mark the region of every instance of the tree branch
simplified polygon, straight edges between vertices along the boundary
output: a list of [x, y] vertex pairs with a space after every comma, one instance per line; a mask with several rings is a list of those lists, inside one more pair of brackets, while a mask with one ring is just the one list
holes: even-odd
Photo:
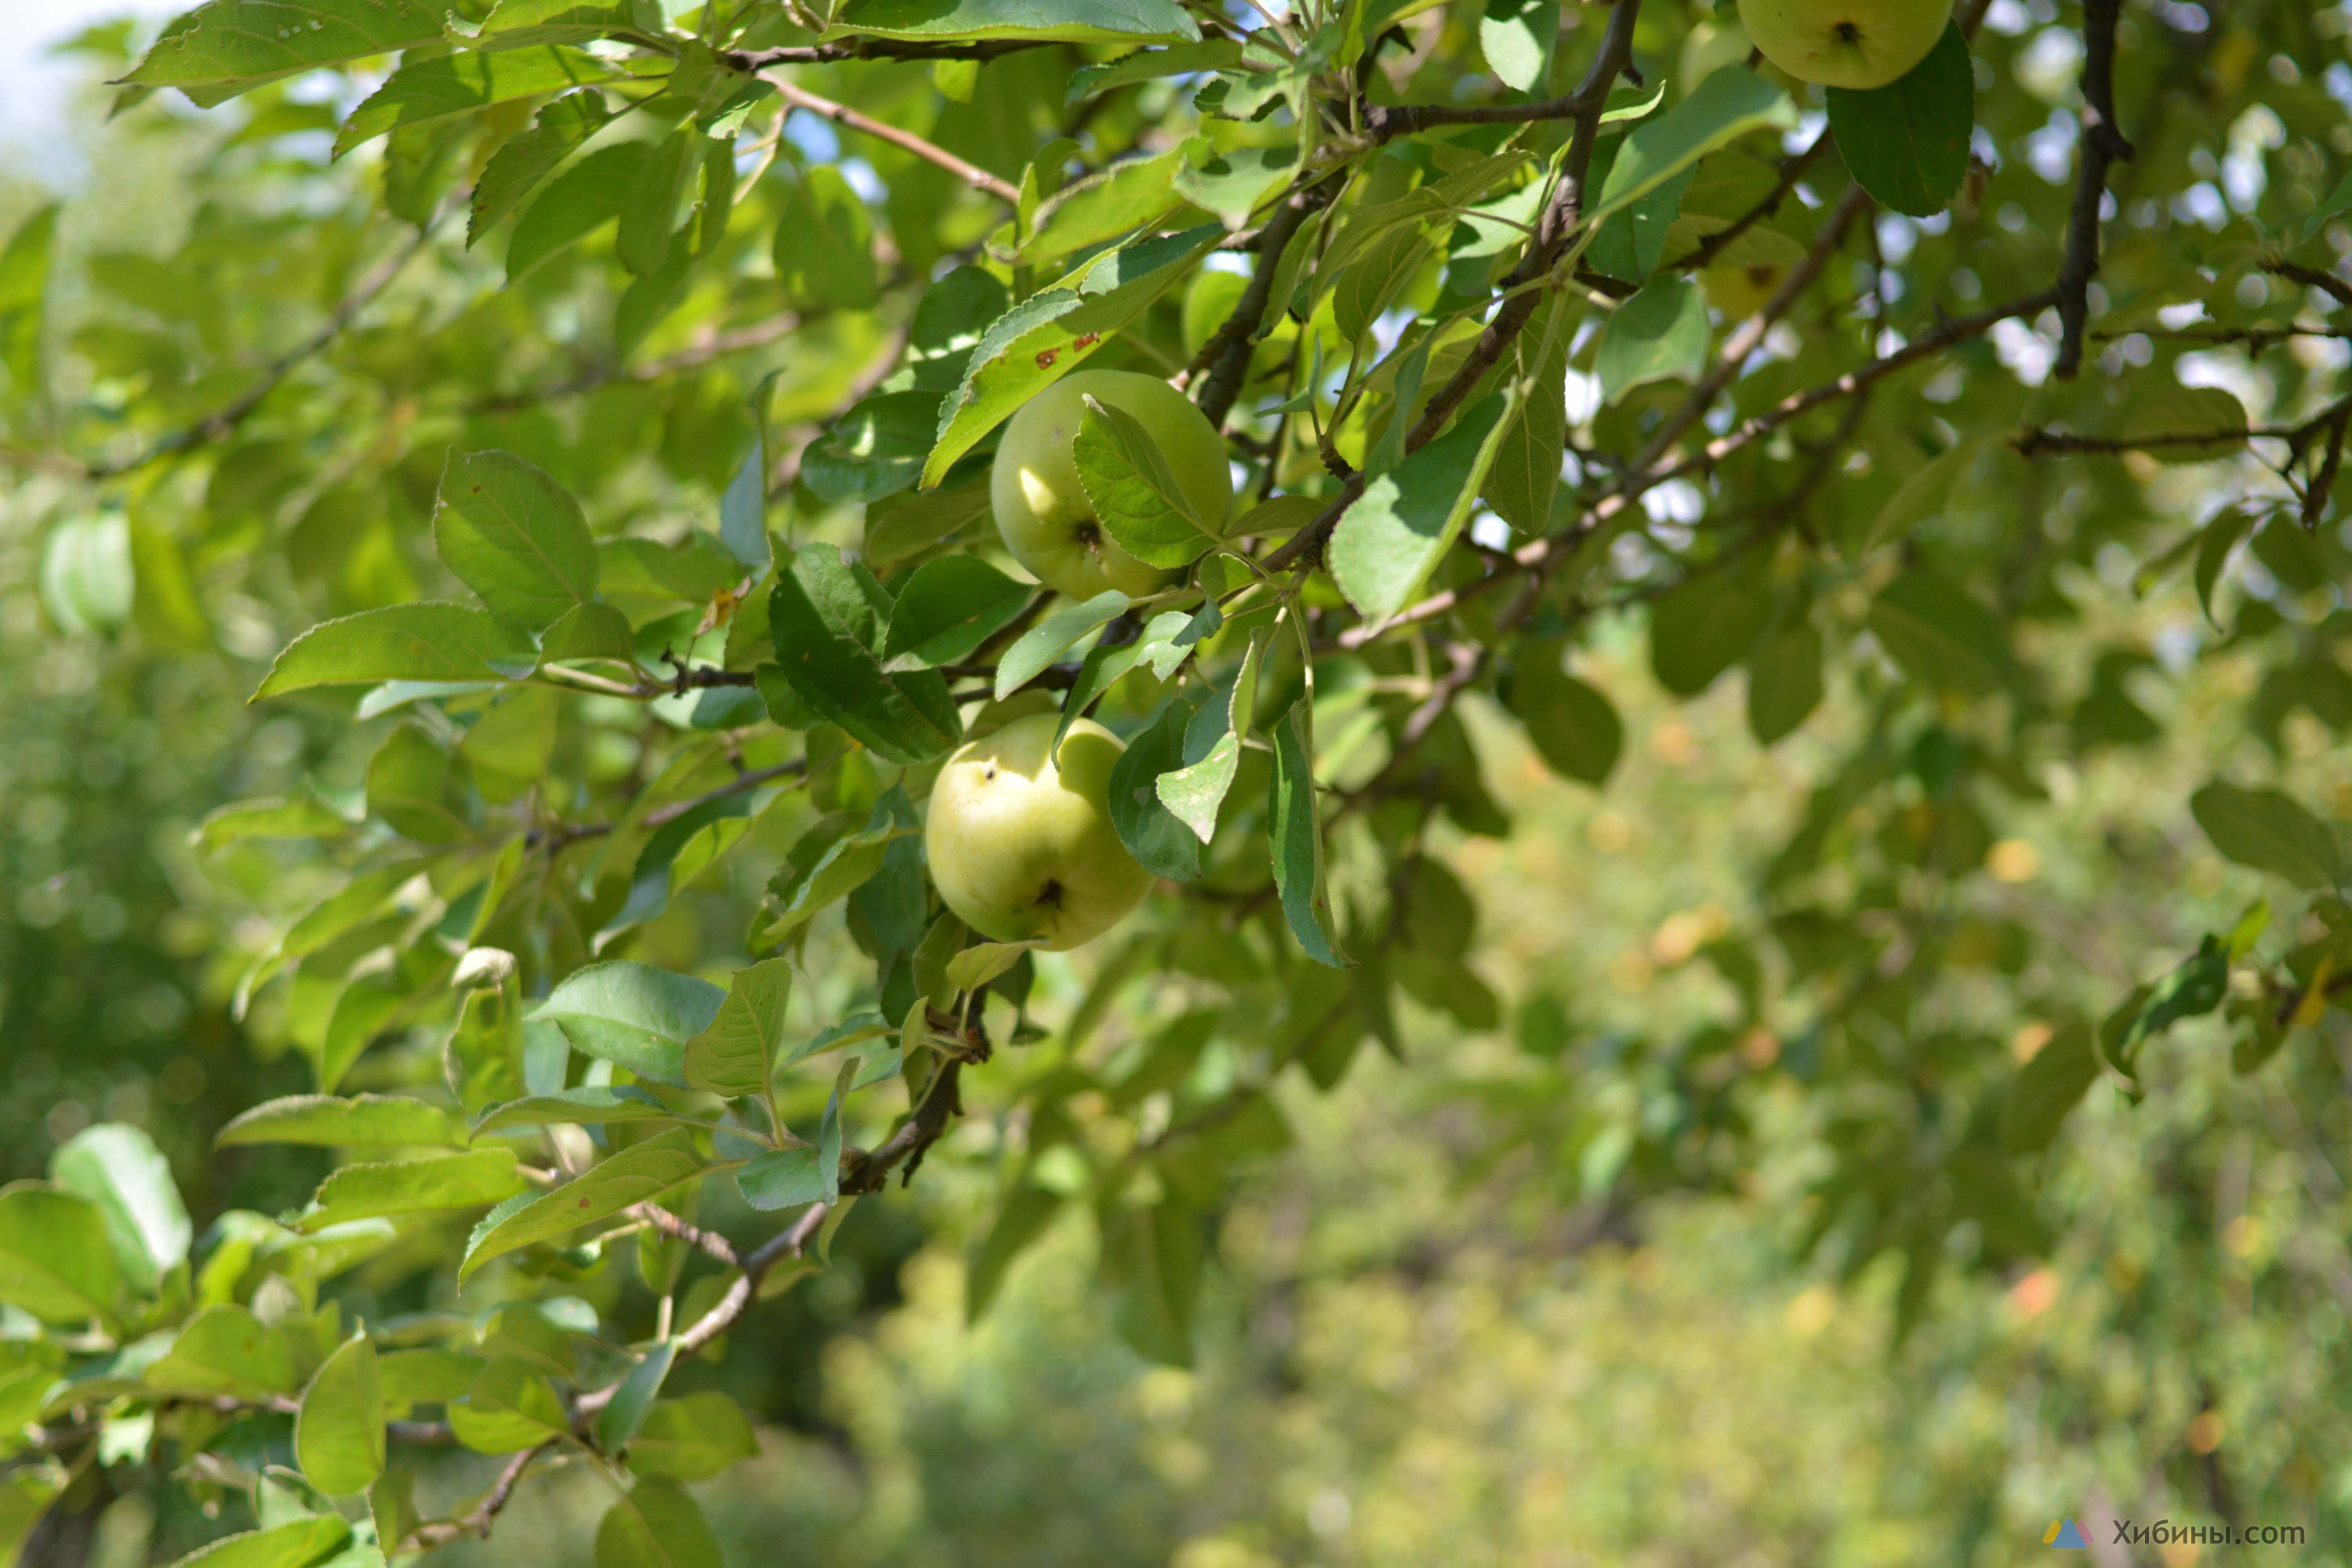
[[1711, 265], [1735, 242], [1758, 223], [1774, 215], [1792, 192], [1805, 172], [1833, 143], [1833, 133], [1825, 127], [1808, 147], [1782, 161], [1775, 188], [1760, 202], [1723, 228], [1705, 237], [1699, 246], [1688, 254], [1665, 264], [1667, 268], [1681, 271], [1700, 270]]
[[308, 338], [275, 361], [237, 397], [183, 430], [164, 437], [132, 458], [85, 465], [82, 471], [89, 479], [105, 479], [128, 474], [173, 454], [221, 440], [234, 432], [299, 365], [324, 350], [367, 305], [371, 304], [427, 244], [439, 222], [465, 198], [457, 197], [444, 205], [403, 247], [365, 276]]
[[2101, 213], [2111, 163], [2134, 159], [2137, 151], [2116, 128], [2113, 92], [2113, 67], [2121, 0], [2084, 0], [2081, 165], [2057, 286], [2061, 334], [2053, 372], [2061, 379], [2072, 379], [2079, 369], [2089, 310], [2088, 288], [2098, 269]]
[[[1526, 286], [1549, 273], [1574, 232], [1583, 206], [1584, 184], [1611, 85], [1631, 63], [1633, 36], [1642, 0], [1616, 0], [1604, 36], [1588, 71], [1571, 96], [1576, 121], [1558, 185], [1525, 255], [1506, 279], [1507, 297], [1453, 376], [1432, 398], [1402, 445], [1408, 454], [1432, 440], [1531, 319], [1542, 291]], [[1364, 492], [1367, 477], [1354, 473], [1323, 511], [1261, 564], [1269, 574], [1318, 556], [1346, 510]]]
[[440, 1521], [421, 1525], [385, 1554], [390, 1557], [407, 1552], [432, 1550], [468, 1535], [488, 1536], [495, 1518], [509, 1502], [519, 1482], [531, 1462], [553, 1446], [556, 1440], [552, 1438], [513, 1456], [475, 1510], [462, 1520]]
[[2343, 305], [2352, 305], [2352, 284], [2329, 273], [2281, 259], [2268, 259], [2261, 263], [2262, 269], [2304, 286], [2327, 294]]
[[1521, 546], [1510, 554], [1511, 566], [1455, 588], [1432, 595], [1381, 623], [1353, 627], [1340, 635], [1336, 645], [1344, 651], [1357, 650], [1390, 630], [1425, 623], [1501, 584], [1575, 551], [1596, 529], [1622, 513], [1649, 489], [1666, 480], [1707, 468], [1801, 416], [1839, 399], [1856, 395], [1875, 383], [1959, 341], [1983, 333], [2000, 321], [2035, 314], [2054, 302], [2054, 289], [2016, 300], [1970, 317], [1948, 321], [1894, 353], [1874, 360], [1823, 385], [1790, 397], [1771, 410], [1753, 417], [1676, 464], [1631, 476], [1585, 512], [1573, 527]]
[[1233, 312], [1202, 346], [1187, 371], [1188, 376], [1212, 366], [1197, 405], [1213, 426], [1222, 426], [1243, 384], [1268, 306], [1283, 255], [1307, 216], [1332, 200], [1344, 180], [1344, 172], [1336, 171], [1288, 193], [1261, 231], [1255, 272]]
[[772, 343], [791, 334], [802, 324], [797, 314], [786, 312], [733, 331], [713, 333], [669, 356], [633, 368], [612, 363], [592, 367], [566, 381], [533, 390], [491, 395], [467, 405], [466, 412], [476, 415], [509, 413], [542, 403], [590, 393], [614, 382], [648, 383], [699, 366], [730, 353]]
[[810, 92], [774, 71], [764, 71], [761, 78], [777, 88], [789, 105], [809, 110], [833, 121], [888, 142], [956, 175], [967, 184], [1009, 205], [1018, 205], [1019, 190], [1000, 177], [908, 131], [872, 118], [845, 105]]

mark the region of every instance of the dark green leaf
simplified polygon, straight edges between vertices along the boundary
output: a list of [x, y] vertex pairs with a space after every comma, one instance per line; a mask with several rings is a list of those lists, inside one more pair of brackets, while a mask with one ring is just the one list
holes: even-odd
[[993, 695], [1001, 701], [1054, 663], [1069, 647], [1127, 611], [1129, 597], [1116, 590], [1106, 590], [1089, 600], [1060, 606], [1015, 641], [999, 659]]
[[1141, 866], [1155, 875], [1180, 882], [1196, 881], [1200, 875], [1201, 839], [1162, 803], [1156, 785], [1160, 775], [1184, 765], [1183, 739], [1194, 709], [1179, 698], [1165, 703], [1152, 722], [1130, 740], [1112, 767], [1108, 783], [1108, 813], [1120, 840]]
[[1331, 912], [1325, 885], [1319, 813], [1312, 773], [1311, 723], [1307, 702], [1300, 700], [1269, 731], [1275, 752], [1268, 825], [1274, 874], [1289, 927], [1304, 951], [1318, 963], [1343, 969], [1353, 964], [1333, 939]]
[[1016, 616], [1027, 604], [1034, 590], [974, 557], [954, 554], [926, 563], [900, 586], [882, 648], [885, 671], [892, 673], [958, 662], [967, 658], [988, 637]]
[[640, 173], [655, 155], [651, 143], [625, 141], [596, 149], [549, 184], [522, 214], [509, 244], [506, 272], [509, 282], [517, 281], [541, 264], [618, 216]]
[[1138, 560], [1166, 569], [1185, 566], [1221, 542], [1223, 519], [1202, 516], [1188, 495], [1149, 431], [1134, 415], [1087, 395], [1072, 445], [1078, 477], [1105, 531]]
[[332, 152], [338, 157], [370, 140], [398, 129], [435, 122], [507, 100], [607, 80], [612, 74], [592, 57], [574, 50], [541, 47], [488, 54], [471, 51], [433, 56], [405, 63], [352, 112], [336, 139]]
[[1004, 38], [1108, 43], [1197, 42], [1202, 36], [1190, 16], [1173, 0], [849, 0], [835, 17], [836, 26], [849, 32], [920, 39], [978, 39]]
[[1562, 776], [1597, 786], [1606, 780], [1622, 751], [1622, 726], [1612, 706], [1600, 690], [1567, 673], [1563, 663], [1565, 649], [1559, 642], [1538, 642], [1524, 647], [1510, 689], [1508, 701], [1527, 727], [1528, 738], [1548, 764]]
[[261, 83], [305, 70], [436, 42], [443, 34], [443, 12], [421, 0], [306, 0], [293, 6], [272, 0], [211, 0], [169, 23], [137, 67], [122, 79], [135, 85], [180, 87], [206, 107]]
[[821, 164], [783, 179], [782, 216], [775, 235], [774, 254], [777, 274], [788, 300], [802, 308], [869, 310], [878, 299], [877, 268], [873, 258], [871, 220], [864, 203], [835, 168]]
[[846, 560], [831, 545], [813, 544], [802, 550], [788, 571], [780, 573], [769, 611], [779, 667], [792, 688], [811, 708], [889, 761], [913, 764], [940, 755], [960, 741], [962, 728], [943, 678], [930, 669], [893, 674], [884, 671], [880, 656], [894, 605], [863, 564]]
[[1622, 304], [1608, 318], [1593, 363], [1606, 400], [1613, 404], [1636, 386], [1662, 380], [1695, 381], [1706, 367], [1711, 331], [1706, 303], [1696, 287], [1684, 279], [1669, 277], [1652, 281]]
[[1927, 55], [1905, 76], [1883, 87], [1864, 90], [1832, 87], [1827, 89], [1829, 121], [1840, 154], [1854, 179], [1880, 203], [1907, 216], [1925, 216], [1939, 212], [1958, 195], [1967, 173], [1974, 116], [1973, 61], [1956, 19]]

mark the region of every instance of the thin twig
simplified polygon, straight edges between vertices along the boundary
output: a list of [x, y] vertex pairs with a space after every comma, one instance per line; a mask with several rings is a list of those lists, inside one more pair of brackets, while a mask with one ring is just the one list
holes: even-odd
[[410, 261], [427, 246], [441, 219], [461, 204], [462, 198], [453, 196], [403, 247], [365, 276], [307, 339], [269, 364], [244, 392], [222, 407], [130, 458], [89, 464], [82, 469], [87, 479], [100, 479], [121, 477], [170, 456], [226, 438], [236, 429], [298, 366], [322, 351], [391, 284]]
[[[1575, 230], [1583, 207], [1583, 188], [1610, 88], [1631, 61], [1633, 35], [1642, 0], [1616, 0], [1604, 35], [1587, 73], [1573, 94], [1576, 123], [1570, 137], [1559, 187], [1547, 205], [1526, 253], [1506, 280], [1507, 297], [1458, 369], [1432, 398], [1402, 445], [1409, 454], [1433, 439], [1531, 319], [1543, 291], [1528, 286], [1549, 273]], [[1261, 564], [1270, 574], [1318, 558], [1339, 520], [1365, 489], [1367, 476], [1353, 473], [1321, 512]]]
[[761, 78], [774, 86], [789, 104], [888, 142], [956, 175], [971, 186], [1010, 205], [1018, 205], [1019, 190], [1000, 177], [913, 133], [873, 118], [845, 105], [804, 89], [781, 74], [767, 70]]
[[2329, 273], [2282, 259], [2267, 259], [2261, 263], [2263, 269], [2309, 289], [2316, 289], [2345, 305], [2352, 305], [2352, 284]]
[[2089, 310], [2088, 288], [2099, 266], [2101, 208], [2107, 195], [2106, 179], [2111, 163], [2132, 161], [2137, 152], [2116, 128], [2113, 91], [2113, 68], [2121, 0], [2085, 0], [2083, 35], [2085, 52], [2081, 82], [2083, 97], [2080, 169], [2057, 285], [2061, 335], [2053, 373], [2061, 379], [2072, 379], [2079, 370]]
[[[757, 788], [768, 782], [800, 773], [807, 765], [805, 757], [766, 768], [750, 770], [726, 784], [703, 794], [647, 813], [643, 826], [656, 829], [705, 805]], [[610, 822], [595, 824], [557, 824], [543, 829], [534, 829], [525, 841], [535, 847], [543, 845], [552, 853], [581, 840], [612, 834], [615, 825]]]
[[1255, 272], [1231, 315], [1205, 342], [1187, 370], [1188, 378], [1207, 367], [1209, 374], [1197, 405], [1213, 426], [1222, 426], [1242, 386], [1265, 320], [1283, 255], [1307, 217], [1330, 201], [1345, 180], [1344, 173], [1339, 171], [1294, 190], [1284, 197], [1262, 231]]
[[553, 1437], [513, 1456], [476, 1509], [463, 1519], [435, 1521], [421, 1525], [386, 1555], [393, 1556], [407, 1552], [428, 1551], [472, 1534], [487, 1537], [498, 1514], [507, 1506], [529, 1465], [557, 1441]]
[[1752, 226], [1775, 214], [1799, 184], [1805, 171], [1833, 143], [1833, 133], [1825, 127], [1805, 149], [1782, 160], [1774, 189], [1762, 200], [1723, 228], [1705, 237], [1696, 249], [1665, 264], [1667, 269], [1687, 271], [1706, 268]]
[[491, 395], [467, 406], [468, 414], [501, 414], [588, 393], [616, 382], [636, 384], [649, 383], [700, 366], [725, 355], [772, 343], [791, 334], [802, 324], [796, 313], [787, 312], [732, 331], [712, 333], [668, 356], [636, 366], [602, 364], [589, 368], [562, 382], [527, 391]]

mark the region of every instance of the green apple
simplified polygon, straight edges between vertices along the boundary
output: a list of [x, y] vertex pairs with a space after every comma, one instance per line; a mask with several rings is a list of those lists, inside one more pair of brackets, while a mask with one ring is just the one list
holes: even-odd
[[931, 877], [948, 907], [981, 935], [1001, 942], [1043, 939], [1053, 952], [1075, 948], [1100, 935], [1130, 913], [1156, 880], [1121, 844], [1108, 813], [1108, 783], [1123, 744], [1109, 731], [1086, 718], [1074, 721], [1056, 755], [1052, 752], [1058, 714], [1040, 713], [1012, 721], [958, 749], [942, 767], [929, 795], [926, 847]]
[[1851, 89], [1868, 89], [1884, 86], [1904, 77], [1927, 55], [1945, 32], [1952, 8], [1951, 0], [1738, 0], [1738, 16], [1750, 39], [1767, 60], [1801, 80]]
[[1033, 397], [1011, 417], [993, 461], [990, 496], [999, 532], [1016, 561], [1045, 584], [1076, 600], [1088, 599], [1110, 588], [1138, 598], [1157, 591], [1172, 574], [1138, 560], [1106, 535], [1077, 472], [1071, 447], [1088, 396], [1134, 416], [1152, 437], [1185, 495], [1202, 514], [1222, 526], [1231, 503], [1231, 479], [1224, 445], [1213, 426], [1181, 393], [1151, 376], [1125, 371], [1076, 371]]

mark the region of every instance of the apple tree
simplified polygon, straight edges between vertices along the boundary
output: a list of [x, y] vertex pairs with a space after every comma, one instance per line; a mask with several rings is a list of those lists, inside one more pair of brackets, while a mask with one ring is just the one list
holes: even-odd
[[[221, 1157], [317, 1172], [287, 1210], [192, 1215], [152, 1142], [101, 1122], [0, 1196], [0, 1550], [58, 1540], [116, 1457], [156, 1451], [234, 1531], [185, 1561], [357, 1568], [483, 1533], [544, 1466], [592, 1466], [614, 1482], [596, 1551], [604, 1568], [718, 1561], [688, 1484], [751, 1451], [751, 1426], [725, 1393], [666, 1387], [826, 1266], [848, 1216], [951, 1164], [996, 1194], [971, 1248], [971, 1311], [1066, 1210], [1098, 1228], [1105, 1309], [1144, 1355], [1183, 1361], [1224, 1197], [1289, 1138], [1278, 1095], [1336, 1084], [1364, 1048], [1405, 1055], [1406, 1019], [1516, 1035], [1549, 1068], [1496, 1101], [1493, 1139], [1536, 1146], [1560, 1197], [1736, 1186], [1754, 1152], [1733, 1072], [1792, 1075], [1825, 1125], [1811, 1239], [1901, 1260], [1913, 1316], [1964, 1226], [1986, 1270], [2037, 1256], [2036, 1163], [2095, 1084], [2145, 1095], [2152, 1043], [2186, 1017], [2223, 1016], [2242, 1073], [2317, 1071], [2352, 984], [2345, 852], [2324, 804], [2280, 790], [2283, 727], [2352, 725], [2340, 490], [2352, 321], [2352, 15], [2304, 5], [1967, 0], [1948, 15], [1901, 0], [1189, 4], [1182, 0], [209, 0], [132, 53], [121, 28], [83, 39], [118, 78], [118, 132], [173, 168], [190, 211], [169, 255], [71, 247], [75, 208], [35, 210], [0, 249], [1, 461], [45, 521], [40, 591], [56, 629], [232, 665], [317, 761], [311, 784], [215, 811], [189, 849], [255, 911], [218, 963], [228, 1012], [301, 1076], [217, 1129]], [[1583, 650], [1627, 626], [1677, 699], [1737, 679], [1759, 744], [1797, 737], [1833, 689], [1869, 717], [1758, 857], [1752, 906], [1686, 946], [1737, 1001], [1715, 1024], [1587, 1056], [1553, 992], [1497, 994], [1455, 851], [1513, 829], [1483, 777], [1478, 726], [1514, 726], [1560, 776], [1607, 791], [1625, 731]], [[2222, 649], [2262, 670], [2176, 826], [2273, 879], [2271, 898], [2135, 986], [2021, 981], [2062, 930], [2000, 904], [2002, 820], [2042, 795], [2050, 770], [2152, 738], [2149, 683]], [[2170, 642], [2095, 641], [2102, 605], [2169, 594], [2196, 608]], [[452, 1446], [504, 1458], [488, 1489], [452, 1503], [418, 1491], [419, 1468]], [[1580, 1095], [1614, 1074], [1643, 1086], [1635, 1118]]]

